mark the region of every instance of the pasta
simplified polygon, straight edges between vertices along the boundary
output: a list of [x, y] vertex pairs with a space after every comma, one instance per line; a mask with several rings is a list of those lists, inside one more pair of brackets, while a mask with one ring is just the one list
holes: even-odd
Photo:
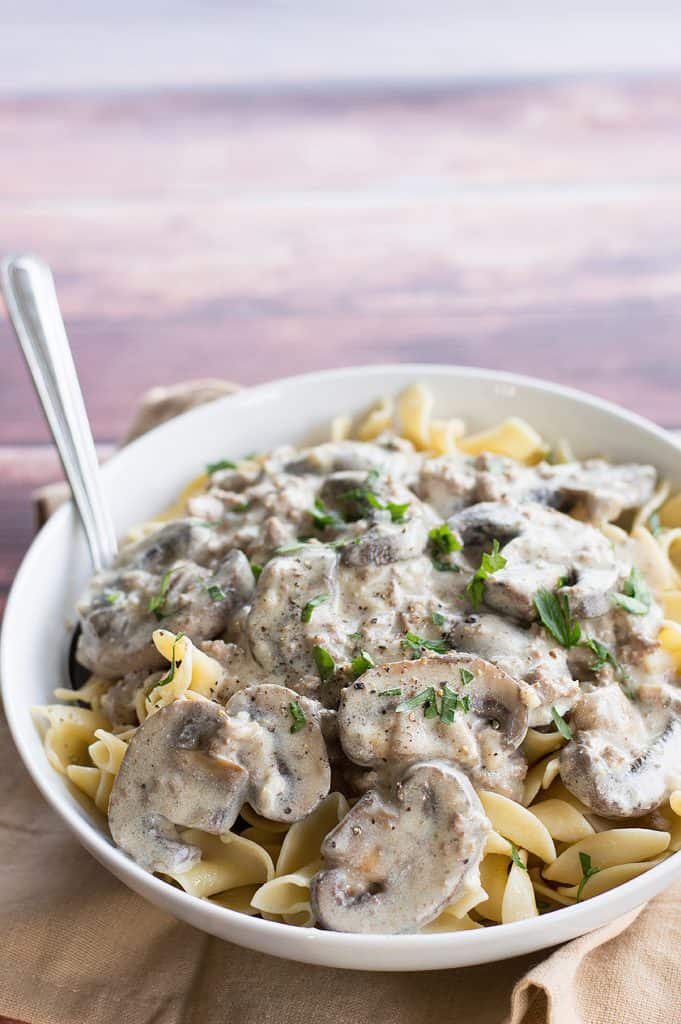
[[[561, 476], [543, 462], [550, 448], [532, 426], [516, 416], [472, 434], [460, 418], [436, 418], [434, 396], [417, 382], [396, 398], [384, 397], [359, 418], [337, 417], [331, 425], [331, 444], [352, 445], [351, 437], [394, 460], [429, 459], [434, 478], [424, 472], [419, 499], [432, 501], [443, 522], [427, 528], [418, 554], [432, 562], [437, 585], [435, 602], [411, 585], [409, 556], [399, 559], [390, 584], [408, 592], [405, 637], [380, 648], [380, 629], [392, 619], [371, 592], [372, 619], [345, 631], [357, 640], [339, 682], [361, 702], [371, 671], [386, 671], [384, 689], [371, 692], [394, 701], [365, 723], [371, 743], [354, 761], [355, 776], [366, 775], [359, 789], [328, 790], [299, 816], [272, 812], [309, 748], [285, 763], [269, 707], [252, 712], [244, 697], [253, 670], [236, 641], [245, 627], [256, 656], [258, 686], [284, 689], [278, 674], [280, 651], [296, 645], [302, 624], [313, 623], [315, 665], [323, 685], [334, 676], [345, 645], [320, 582], [296, 606], [296, 623], [277, 619], [279, 594], [264, 607], [260, 634], [251, 621], [246, 628], [236, 605], [234, 628], [204, 632], [181, 628], [165, 607], [175, 579], [165, 572], [158, 592], [143, 597], [158, 619], [148, 671], [115, 674], [95, 671], [81, 691], [55, 690], [56, 704], [34, 709], [48, 762], [111, 821], [117, 777], [127, 764], [138, 733], [167, 717], [168, 709], [191, 706], [197, 722], [217, 736], [206, 758], [246, 776], [229, 827], [214, 832], [170, 822], [185, 860], [152, 869], [189, 894], [235, 911], [302, 927], [325, 926], [315, 890], [338, 849], [380, 819], [400, 831], [399, 807], [385, 780], [361, 797], [368, 776], [382, 761], [373, 748], [403, 735], [434, 718], [443, 735], [477, 712], [472, 680], [493, 658], [463, 642], [478, 622], [454, 622], [447, 637], [462, 645], [450, 648], [430, 632], [423, 637], [410, 626], [417, 609], [428, 626], [443, 625], [450, 611], [442, 595], [462, 569], [455, 559], [468, 542], [449, 527], [457, 516], [440, 511], [443, 489], [467, 487], [467, 473], [484, 474], [482, 503], [494, 501], [495, 476], [522, 488], [523, 473], [539, 473], [520, 506]], [[525, 728], [509, 759], [523, 759], [521, 782], [493, 787], [494, 774], [469, 771], [483, 822], [477, 858], [419, 929], [425, 933], [464, 931], [522, 920], [593, 897], [634, 878], [681, 848], [681, 764], [676, 785], [645, 813], [608, 816], [583, 787], [573, 785], [565, 768], [575, 737], [564, 716], [572, 712], [574, 693], [561, 691], [543, 720], [538, 696], [527, 697], [532, 672], [520, 678], [523, 697]], [[379, 494], [367, 485], [383, 469], [358, 469], [341, 461], [342, 499], [354, 501], [386, 531], [378, 558], [359, 531], [360, 516], [338, 514], [330, 484], [316, 493], [311, 511], [304, 480], [326, 474], [324, 445], [300, 456], [289, 495], [274, 487], [255, 517], [243, 519], [260, 499], [256, 485], [263, 471], [280, 472], [277, 453], [217, 463], [191, 481], [171, 507], [128, 533], [124, 553], [143, 550], [183, 516], [208, 533], [208, 550], [223, 519], [250, 555], [227, 579], [208, 573], [200, 559], [187, 570], [187, 588], [196, 592], [200, 615], [207, 620], [242, 587], [249, 594], [274, 555], [312, 549], [315, 559], [334, 558], [338, 540], [324, 531], [346, 527], [362, 555], [344, 554], [346, 566], [384, 566], [389, 543], [410, 532], [405, 510], [415, 498], [397, 485]], [[592, 617], [583, 614], [575, 643], [562, 641], [540, 612], [541, 623], [558, 641], [550, 655], [573, 673], [585, 670], [591, 693], [610, 686], [627, 694], [653, 674], [681, 673], [681, 500], [663, 480], [626, 516], [594, 515], [593, 522], [616, 556], [631, 566], [631, 577], [616, 595], [636, 626], [657, 602], [659, 615], [640, 670], [621, 665], [601, 640], [585, 633]], [[319, 681], [295, 664], [302, 686], [287, 699], [286, 740], [313, 721], [320, 744], [329, 741], [330, 702], [313, 710], [307, 695]], [[464, 652], [455, 665], [461, 685], [454, 694], [444, 683], [410, 690], [397, 668], [412, 654], [414, 665], [445, 664], [451, 650]], [[474, 588], [488, 598], [507, 563], [497, 538], [456, 600], [468, 600], [479, 617]], [[575, 505], [572, 523], [588, 522], [601, 491], [596, 487]], [[568, 470], [576, 463], [567, 441], [553, 450], [553, 465]], [[297, 529], [303, 516], [312, 517], [313, 539], [283, 529], [288, 515]], [[178, 763], [198, 763], [192, 724]], [[561, 646], [572, 656], [575, 649], [599, 659], [575, 670]], [[386, 856], [380, 842], [361, 858], [362, 869]], [[498, 664], [514, 680], [518, 655]], [[439, 784], [452, 787], [455, 772], [439, 769]], [[387, 741], [380, 727], [388, 711], [395, 714]], [[111, 582], [104, 599], [115, 610], [119, 599]], [[276, 636], [276, 650], [260, 638], [270, 631]], [[370, 652], [389, 650], [377, 667]], [[447, 758], [440, 752], [422, 760], [437, 763]], [[490, 759], [496, 756], [493, 737], [487, 736]], [[459, 798], [470, 783], [458, 780]], [[368, 799], [381, 800], [378, 812]]]

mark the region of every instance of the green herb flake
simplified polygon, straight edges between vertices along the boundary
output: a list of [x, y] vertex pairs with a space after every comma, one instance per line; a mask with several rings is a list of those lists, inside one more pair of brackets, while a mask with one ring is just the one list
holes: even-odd
[[396, 688], [388, 689], [383, 691], [379, 691], [377, 694], [378, 697], [385, 697], [402, 696], [402, 689], [398, 687]]
[[583, 890], [586, 883], [589, 879], [603, 869], [592, 866], [590, 854], [580, 851], [579, 856], [580, 863], [583, 875], [580, 881], [577, 893], [577, 901], [581, 899]]
[[498, 540], [494, 539], [491, 553], [483, 553], [480, 566], [467, 585], [466, 589], [473, 607], [477, 610], [482, 600], [484, 593], [485, 582], [493, 574], [506, 566], [507, 561], [500, 553], [500, 544]]
[[355, 640], [361, 640], [362, 638], [362, 633], [358, 631], [348, 634], [348, 639]]
[[250, 502], [245, 502], [233, 506], [231, 511], [237, 513], [244, 513], [248, 511], [250, 507]]
[[522, 870], [527, 872], [527, 868], [521, 857], [517, 847], [511, 842], [511, 856], [513, 864]]
[[592, 651], [596, 657], [596, 661], [592, 663], [590, 667], [592, 671], [597, 671], [609, 664], [618, 672], [622, 672], [621, 667], [609, 647], [595, 638], [587, 638], [580, 644]]
[[543, 587], [535, 594], [534, 605], [544, 626], [563, 647], [569, 648], [578, 644], [581, 637], [581, 628], [579, 622], [571, 618], [568, 596], [564, 594], [555, 594]]
[[350, 667], [353, 678], [356, 679], [369, 669], [375, 666], [371, 656], [365, 651], [363, 651], [351, 661]]
[[333, 676], [336, 666], [333, 658], [327, 650], [320, 646], [313, 646], [313, 655], [320, 678], [322, 682], [326, 682]]
[[401, 641], [402, 645], [409, 648], [412, 652], [412, 659], [416, 659], [422, 656], [423, 651], [428, 650], [442, 654], [447, 653], [448, 649], [446, 643], [442, 640], [428, 640], [423, 638], [412, 632], [407, 632], [404, 639]]
[[573, 735], [570, 727], [563, 717], [553, 705], [551, 708], [551, 716], [558, 732], [559, 732], [561, 736], [567, 740], [571, 740]]
[[173, 642], [171, 653], [170, 666], [167, 674], [157, 682], [150, 686], [146, 693], [147, 698], [157, 687], [165, 686], [174, 680], [176, 669], [180, 667], [182, 661], [176, 662], [175, 655], [176, 644], [184, 637], [184, 633], [178, 633]]
[[255, 580], [258, 580], [264, 568], [260, 565], [255, 563], [250, 563], [250, 567]]
[[315, 608], [331, 600], [331, 594], [321, 594], [313, 598], [306, 603], [301, 614], [301, 621], [305, 623], [310, 622], [312, 614]]
[[445, 684], [442, 693], [440, 711], [439, 713], [441, 722], [446, 725], [452, 724], [454, 720], [456, 711], [460, 703], [458, 695]]
[[437, 611], [433, 611], [431, 615], [431, 620], [434, 625], [441, 626], [445, 624], [445, 617], [442, 613]]
[[425, 706], [424, 713], [426, 713], [429, 707], [435, 707], [435, 714], [437, 714], [436, 694], [434, 688], [431, 686], [402, 702], [395, 708], [396, 712], [401, 713], [409, 711], [421, 706]]
[[655, 512], [648, 518], [648, 525], [651, 532], [655, 537], [659, 537], [662, 529], [662, 526], [659, 514]]
[[623, 593], [613, 594], [613, 602], [633, 615], [645, 615], [651, 608], [651, 595], [647, 584], [642, 574], [636, 567], [632, 567], [630, 574], [623, 584]]
[[381, 475], [380, 469], [374, 468], [368, 474], [364, 483], [343, 493], [340, 499], [344, 501], [353, 501], [370, 508], [382, 511], [388, 511], [392, 522], [401, 523], [405, 521], [405, 514], [411, 502], [397, 503], [390, 501], [384, 504], [372, 490]]
[[470, 684], [474, 678], [474, 674], [469, 670], [465, 668], [461, 668], [459, 671], [461, 681], [464, 686]]
[[107, 594], [105, 598], [106, 604], [113, 605], [122, 597], [122, 593], [119, 591], [112, 591]]
[[383, 507], [389, 512], [392, 522], [398, 524], [404, 522], [406, 512], [410, 505], [410, 502], [400, 503], [389, 502]]
[[314, 524], [317, 529], [322, 530], [328, 526], [332, 526], [336, 527], [345, 525], [345, 520], [338, 512], [328, 509], [323, 501], [320, 497], [316, 497], [314, 501], [314, 507], [309, 513], [313, 520]]
[[443, 554], [447, 554], [461, 550], [462, 546], [460, 539], [454, 534], [447, 523], [443, 522], [440, 526], [434, 527], [429, 531], [429, 539], [433, 549], [436, 553]]
[[290, 728], [290, 733], [295, 733], [301, 730], [305, 726], [307, 719], [300, 705], [296, 700], [292, 702], [289, 702], [288, 709], [293, 722]]
[[213, 584], [207, 587], [207, 591], [212, 601], [217, 602], [225, 600], [227, 595], [219, 584]]
[[159, 591], [158, 593], [150, 598], [148, 606], [148, 611], [154, 614], [159, 621], [165, 616], [165, 604], [167, 593], [169, 588], [172, 575], [172, 570], [168, 570], [162, 578]]
[[206, 471], [210, 476], [221, 470], [228, 469], [232, 470], [237, 469], [237, 464], [231, 460], [223, 459], [206, 465]]

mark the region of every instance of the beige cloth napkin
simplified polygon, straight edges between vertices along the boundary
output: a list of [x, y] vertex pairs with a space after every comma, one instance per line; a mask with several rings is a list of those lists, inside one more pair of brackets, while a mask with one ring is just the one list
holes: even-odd
[[[118, 882], [80, 847], [36, 790], [17, 757], [4, 720], [0, 716], [0, 934], [4, 944], [0, 960], [0, 1014], [34, 1024], [373, 1024], [654, 1024], [681, 1022], [681, 882], [643, 908], [604, 928], [552, 951], [468, 969], [405, 974], [360, 973], [305, 966], [247, 951], [201, 933], [149, 905]], [[160, 391], [146, 405], [146, 430], [155, 420], [148, 412], [158, 400], [166, 414], [169, 401], [175, 413], [196, 401], [192, 386]]]

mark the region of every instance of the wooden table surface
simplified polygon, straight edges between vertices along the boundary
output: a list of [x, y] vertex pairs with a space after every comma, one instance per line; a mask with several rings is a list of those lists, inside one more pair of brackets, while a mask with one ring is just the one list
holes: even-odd
[[[246, 384], [319, 367], [406, 360], [457, 362], [532, 373], [612, 398], [668, 426], [681, 426], [681, 79], [659, 77], [646, 80], [573, 80], [418, 90], [262, 95], [224, 91], [71, 96], [0, 100], [2, 249], [37, 251], [52, 264], [97, 440], [109, 444], [119, 437], [139, 396], [151, 385], [202, 376], [228, 377]], [[0, 319], [0, 439], [0, 590], [4, 595], [32, 534], [30, 490], [60, 473], [8, 323]]]
[[[681, 427], [681, 78], [640, 80], [590, 79], [433, 89], [257, 94], [229, 91], [67, 96], [0, 101], [0, 234], [3, 250], [34, 250], [52, 263], [97, 439], [108, 446], [120, 436], [139, 396], [151, 385], [214, 375], [247, 384], [313, 368], [401, 360], [457, 362], [531, 373], [615, 399], [667, 426]], [[31, 490], [60, 473], [8, 323], [0, 318], [0, 593], [4, 596], [32, 533]]]

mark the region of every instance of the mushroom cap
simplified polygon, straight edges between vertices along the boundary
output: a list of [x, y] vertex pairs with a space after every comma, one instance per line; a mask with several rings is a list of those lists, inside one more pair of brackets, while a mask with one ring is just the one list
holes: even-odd
[[574, 707], [570, 723], [574, 738], [563, 748], [560, 757], [560, 775], [567, 789], [596, 813], [613, 818], [641, 817], [662, 804], [681, 780], [681, 696], [667, 685], [644, 684], [638, 687], [635, 701], [628, 699], [618, 685], [605, 686], [584, 695]]
[[476, 793], [466, 776], [451, 765], [435, 762], [411, 765], [389, 795], [374, 790], [364, 795], [334, 830], [327, 835], [322, 846], [323, 868], [311, 881], [311, 902], [316, 922], [325, 929], [359, 933], [397, 933], [417, 930], [434, 918], [445, 904], [452, 900], [479, 863], [490, 826]]
[[516, 504], [501, 501], [477, 504], [450, 518], [449, 525], [463, 538], [465, 546], [482, 547], [498, 539], [506, 565], [488, 578], [485, 583], [484, 600], [488, 606], [521, 621], [530, 622], [538, 618], [533, 599], [541, 588], [553, 590], [559, 577], [566, 577], [570, 582], [557, 591], [569, 597], [571, 613], [577, 617], [590, 618], [606, 614], [611, 609], [611, 597], [620, 576], [620, 569], [611, 545], [599, 530], [553, 509], [531, 502]]
[[[446, 655], [403, 661], [372, 668], [342, 691], [338, 715], [339, 738], [344, 751], [350, 760], [363, 767], [393, 766], [426, 759], [442, 759], [456, 764], [481, 783], [494, 789], [515, 784], [522, 765], [515, 763], [514, 753], [526, 735], [529, 719], [529, 709], [536, 701], [532, 691], [489, 662], [469, 654], [453, 653]], [[439, 714], [427, 716], [425, 703], [400, 712], [396, 708], [432, 687], [440, 705], [445, 686], [461, 699], [449, 724]]]
[[[271, 820], [294, 822], [309, 814], [329, 792], [331, 772], [327, 751], [315, 703], [282, 686], [266, 684], [248, 687], [236, 693], [225, 706], [232, 723], [244, 727], [234, 757], [249, 772], [248, 801], [258, 813]], [[307, 719], [302, 727], [293, 733], [290, 706], [296, 701]]]
[[177, 700], [147, 718], [132, 738], [114, 783], [109, 804], [109, 825], [114, 841], [148, 871], [181, 872], [188, 869], [200, 859], [200, 850], [180, 840], [177, 825], [217, 833], [228, 832], [246, 799], [248, 773], [242, 766], [222, 754], [228, 717], [217, 704], [204, 700]]

